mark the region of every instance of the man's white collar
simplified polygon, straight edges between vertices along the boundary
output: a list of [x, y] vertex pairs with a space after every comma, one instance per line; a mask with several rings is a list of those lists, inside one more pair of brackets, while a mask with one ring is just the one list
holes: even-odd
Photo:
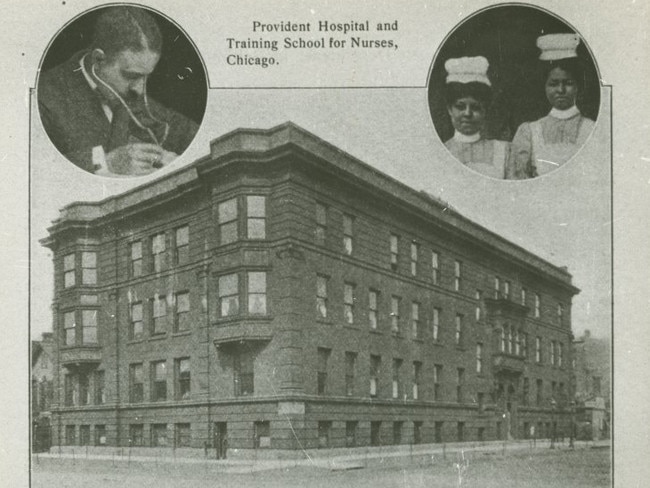
[[478, 142], [481, 138], [480, 132], [474, 133], [476, 134], [466, 135], [461, 133], [457, 131], [455, 131], [453, 138], [455, 140], [458, 142], [465, 143], [473, 143]]
[[576, 115], [580, 114], [580, 110], [574, 105], [570, 108], [565, 110], [555, 109], [557, 108], [552, 108], [549, 114], [551, 116], [558, 119], [565, 120], [573, 117]]

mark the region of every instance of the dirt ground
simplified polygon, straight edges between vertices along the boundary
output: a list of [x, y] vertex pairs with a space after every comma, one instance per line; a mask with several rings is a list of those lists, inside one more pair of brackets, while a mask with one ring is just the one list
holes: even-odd
[[470, 488], [593, 488], [610, 486], [610, 449], [562, 450], [512, 453], [506, 454], [482, 454], [459, 459], [434, 459], [425, 464], [343, 470], [333, 470], [320, 467], [303, 467], [237, 474], [214, 471], [214, 466], [198, 464], [114, 464], [109, 461], [90, 464], [78, 459], [74, 464], [55, 459], [32, 462], [32, 488], [173, 488], [202, 487], [237, 488], [256, 487], [275, 488], [292, 487], [337, 488], [352, 487], [385, 488], [401, 487]]

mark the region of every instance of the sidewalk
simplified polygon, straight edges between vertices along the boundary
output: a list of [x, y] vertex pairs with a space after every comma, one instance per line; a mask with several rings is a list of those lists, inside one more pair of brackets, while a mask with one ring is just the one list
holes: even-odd
[[[465, 458], [523, 453], [540, 454], [549, 451], [550, 441], [546, 440], [537, 441], [535, 448], [530, 440], [512, 440], [505, 443], [502, 441], [412, 445], [310, 450], [302, 451], [303, 457], [298, 459], [270, 459], [246, 458], [234, 449], [229, 452], [231, 458], [223, 460], [207, 458], [177, 456], [174, 450], [169, 450], [160, 455], [151, 456], [139, 455], [130, 455], [128, 448], [108, 448], [105, 454], [86, 454], [81, 446], [78, 451], [57, 453], [55, 447], [51, 453], [36, 453], [32, 455], [32, 464], [99, 464], [104, 465], [110, 463], [117, 468], [126, 469], [137, 466], [163, 466], [176, 469], [183, 468], [200, 468], [218, 473], [240, 474], [300, 467], [313, 467], [331, 470], [359, 469], [373, 466], [418, 465], [429, 465], [460, 460], [461, 456]], [[611, 444], [609, 440], [602, 441], [575, 441], [575, 449], [606, 448]], [[569, 450], [568, 442], [560, 443], [555, 442], [556, 450]], [[255, 453], [246, 452], [246, 457]]]

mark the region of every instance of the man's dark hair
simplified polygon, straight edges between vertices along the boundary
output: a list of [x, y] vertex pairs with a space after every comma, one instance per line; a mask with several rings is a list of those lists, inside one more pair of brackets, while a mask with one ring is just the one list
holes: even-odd
[[477, 82], [462, 83], [456, 82], [451, 82], [446, 84], [445, 89], [445, 99], [447, 107], [449, 107], [455, 103], [458, 99], [470, 96], [474, 98], [486, 107], [492, 102], [492, 91], [490, 87], [483, 83]]
[[95, 25], [91, 49], [102, 49], [109, 58], [125, 50], [141, 51], [147, 49], [160, 54], [162, 50], [162, 35], [159, 27], [154, 19], [145, 9], [127, 6], [109, 8], [99, 15]]

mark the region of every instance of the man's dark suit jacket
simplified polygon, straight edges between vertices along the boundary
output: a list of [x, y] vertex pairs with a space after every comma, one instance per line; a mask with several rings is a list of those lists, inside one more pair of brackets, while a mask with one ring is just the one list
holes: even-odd
[[[99, 94], [90, 87], [78, 63], [85, 52], [76, 54], [66, 62], [42, 74], [39, 79], [37, 92], [38, 104], [42, 123], [49, 137], [58, 150], [68, 159], [81, 168], [91, 172], [95, 171], [92, 159], [92, 148], [98, 146], [106, 147], [110, 133], [111, 125], [104, 112]], [[198, 125], [186, 117], [150, 99], [150, 106], [153, 114], [161, 120], [167, 121], [170, 125], [169, 134], [162, 148], [180, 155], [192, 141], [198, 129]]]

